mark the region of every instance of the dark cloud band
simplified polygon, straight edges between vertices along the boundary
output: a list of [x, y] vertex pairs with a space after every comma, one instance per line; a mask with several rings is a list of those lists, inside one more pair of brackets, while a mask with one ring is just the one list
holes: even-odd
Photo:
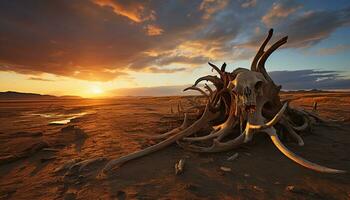
[[[0, 70], [29, 74], [48, 73], [81, 79], [99, 81], [109, 81], [134, 71], [143, 71], [169, 73], [181, 71], [198, 66], [212, 60], [250, 59], [268, 29], [267, 25], [273, 24], [280, 35], [289, 35], [290, 40], [286, 48], [295, 48], [312, 46], [326, 38], [339, 27], [349, 26], [350, 17], [350, 8], [326, 11], [319, 10], [315, 11], [302, 9], [302, 5], [293, 1], [283, 1], [274, 4], [268, 1], [229, 1], [225, 0], [209, 1], [167, 1], [157, 0], [149, 1], [99, 0], [87, 1], [83, 0], [67, 1], [4, 0], [0, 2]], [[168, 68], [171, 64], [180, 64], [184, 67]]]

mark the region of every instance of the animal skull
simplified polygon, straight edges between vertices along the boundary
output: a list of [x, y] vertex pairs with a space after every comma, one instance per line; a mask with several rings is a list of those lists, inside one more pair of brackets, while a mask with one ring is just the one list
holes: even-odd
[[241, 112], [248, 114], [248, 113], [252, 113], [256, 111], [258, 107], [262, 107], [264, 102], [263, 92], [262, 88], [263, 84], [267, 82], [263, 75], [259, 72], [256, 72], [248, 70], [244, 70], [243, 72], [238, 73], [236, 77], [231, 83], [229, 87], [233, 89], [232, 90], [237, 96], [237, 102], [236, 102], [238, 107], [241, 108]]
[[[236, 94], [236, 102], [237, 108], [236, 115], [240, 114], [242, 116], [242, 120], [246, 121], [248, 125], [249, 124], [262, 125], [266, 123], [265, 119], [262, 115], [262, 108], [266, 102], [266, 98], [264, 97], [263, 88], [267, 81], [264, 77], [262, 73], [243, 69], [238, 73], [234, 80], [230, 82], [229, 88], [232, 92]], [[247, 125], [244, 132], [245, 138], [244, 142], [247, 142], [251, 140], [254, 132], [254, 130], [250, 130]]]

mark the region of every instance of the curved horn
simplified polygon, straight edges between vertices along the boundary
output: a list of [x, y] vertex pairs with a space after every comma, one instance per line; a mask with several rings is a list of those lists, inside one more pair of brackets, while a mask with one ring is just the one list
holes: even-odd
[[201, 77], [196, 80], [193, 86], [199, 85], [197, 84], [200, 83], [200, 82], [206, 80], [204, 81], [209, 81], [213, 83], [214, 84], [216, 88], [221, 88], [223, 85], [222, 81], [217, 76], [207, 75], [208, 76]]
[[[221, 77], [225, 76], [222, 74], [224, 74], [217, 66], [209, 62], [208, 63], [214, 70], [218, 72], [218, 73]], [[226, 67], [226, 66], [225, 62], [223, 66]]]
[[209, 96], [213, 96], [213, 91], [208, 84], [207, 85], [206, 82], [204, 87], [208, 90], [209, 93]]
[[268, 35], [265, 40], [262, 44], [253, 60], [251, 66], [251, 71], [257, 71], [257, 63], [262, 55], [264, 54], [264, 51], [265, 47], [271, 38], [273, 34], [273, 29], [270, 29], [268, 33]]
[[221, 67], [221, 71], [224, 72], [225, 72], [226, 68], [226, 63], [224, 62]]
[[346, 173], [346, 171], [342, 170], [334, 169], [319, 165], [306, 160], [303, 158], [297, 155], [291, 151], [286, 147], [283, 144], [279, 139], [275, 131], [275, 129], [270, 129], [267, 132], [275, 146], [286, 156], [290, 159], [299, 164], [305, 167], [319, 172], [330, 173]]
[[264, 52], [259, 61], [257, 66], [256, 71], [261, 72], [268, 81], [273, 82], [269, 75], [268, 76], [267, 72], [265, 68], [265, 63], [269, 56], [278, 48], [287, 42], [288, 37], [286, 36], [278, 41], [274, 44], [265, 52]]

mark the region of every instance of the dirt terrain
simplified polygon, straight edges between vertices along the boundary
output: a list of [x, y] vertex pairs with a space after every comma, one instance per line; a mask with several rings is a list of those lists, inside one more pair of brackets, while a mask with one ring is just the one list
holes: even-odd
[[[342, 174], [322, 174], [304, 168], [288, 159], [278, 151], [267, 136], [263, 134], [255, 135], [253, 141], [242, 147], [233, 151], [211, 154], [186, 152], [175, 144], [163, 150], [142, 158], [128, 162], [109, 174], [101, 176], [100, 171], [109, 159], [122, 156], [153, 144], [158, 141], [146, 139], [145, 135], [153, 135], [165, 132], [180, 125], [183, 119], [175, 113], [171, 114], [171, 105], [175, 111], [179, 100], [186, 107], [188, 97], [132, 97], [113, 99], [98, 99], [0, 101], [0, 199], [350, 199], [350, 173]], [[325, 166], [350, 171], [350, 93], [340, 92], [290, 92], [282, 94], [282, 98], [292, 100], [291, 105], [311, 110], [314, 102], [318, 103], [318, 114], [329, 122], [303, 134], [305, 145], [301, 147], [292, 141], [283, 141], [287, 146], [296, 153], [309, 160]], [[178, 176], [174, 172], [174, 164], [181, 159], [185, 159], [184, 172]], [[84, 167], [78, 166], [68, 168], [66, 163], [75, 163], [85, 160]], [[238, 152], [238, 158], [232, 161], [226, 159]]]

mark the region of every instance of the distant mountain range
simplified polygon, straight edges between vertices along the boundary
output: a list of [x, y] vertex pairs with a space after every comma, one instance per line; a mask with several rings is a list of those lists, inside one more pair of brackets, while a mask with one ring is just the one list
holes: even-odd
[[10, 100], [27, 99], [79, 99], [82, 97], [76, 96], [61, 96], [45, 95], [38, 94], [32, 93], [25, 93], [10, 91], [6, 91], [8, 92], [0, 92], [0, 99], [3, 100]]
[[195, 91], [190, 90], [185, 92], [182, 90], [192, 85], [179, 85], [177, 86], [162, 86], [148, 87], [128, 88], [121, 88], [110, 91], [109, 92], [109, 96], [173, 96], [192, 95], [198, 95], [199, 93]]

